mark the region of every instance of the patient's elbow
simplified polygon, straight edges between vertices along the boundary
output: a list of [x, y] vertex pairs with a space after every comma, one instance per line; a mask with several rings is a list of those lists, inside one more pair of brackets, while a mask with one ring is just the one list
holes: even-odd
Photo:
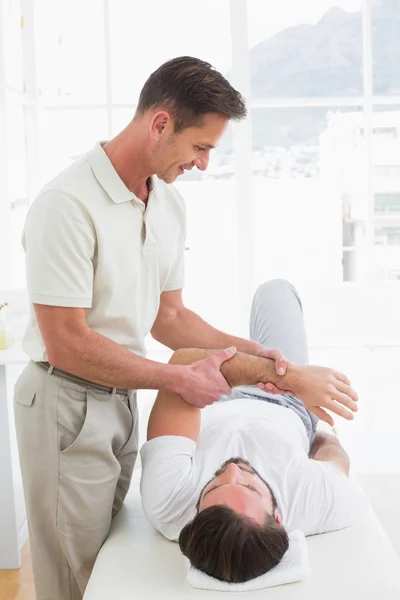
[[185, 358], [188, 354], [187, 349], [183, 348], [174, 351], [169, 360], [169, 364], [185, 364]]

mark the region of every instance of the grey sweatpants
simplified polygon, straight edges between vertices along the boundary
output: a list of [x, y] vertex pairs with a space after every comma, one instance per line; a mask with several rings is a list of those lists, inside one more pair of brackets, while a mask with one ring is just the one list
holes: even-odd
[[[256, 291], [252, 305], [250, 321], [250, 338], [266, 347], [279, 349], [288, 360], [300, 364], [308, 364], [308, 354], [307, 341], [301, 302], [296, 290], [288, 281], [276, 279], [262, 284]], [[235, 388], [230, 396], [226, 396], [224, 400], [243, 398], [249, 398], [262, 399], [285, 407], [294, 411], [303, 422], [311, 445], [315, 437], [317, 425], [319, 419], [305, 407], [300, 399], [287, 394], [275, 395], [263, 391], [256, 387], [242, 386]]]

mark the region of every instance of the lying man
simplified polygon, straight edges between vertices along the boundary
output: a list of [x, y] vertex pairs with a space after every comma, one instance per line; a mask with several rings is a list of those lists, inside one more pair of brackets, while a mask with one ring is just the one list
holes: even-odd
[[[326, 409], [350, 420], [357, 409], [357, 397], [346, 376], [331, 369], [308, 366], [307, 345], [301, 304], [295, 289], [287, 282], [276, 280], [260, 286], [253, 301], [250, 329], [251, 338], [267, 347], [278, 347], [289, 360], [286, 373], [282, 378], [276, 374], [273, 360], [227, 351], [221, 372], [234, 390], [232, 394], [202, 411], [190, 405], [175, 393], [163, 392], [158, 394], [149, 419], [147, 441], [141, 450], [142, 462], [141, 494], [144, 511], [154, 527], [170, 540], [178, 540], [182, 551], [196, 568], [220, 580], [232, 582], [243, 582], [265, 573], [278, 564], [289, 546], [288, 533], [297, 528], [309, 535], [340, 529], [351, 525], [368, 504], [358, 485], [349, 476], [349, 458], [335, 436], [316, 431], [318, 417], [333, 425], [333, 419]], [[209, 356], [211, 361], [218, 350], [182, 349], [175, 352], [171, 360], [175, 364], [189, 364]], [[279, 395], [258, 389], [257, 382], [268, 384], [285, 392]]]

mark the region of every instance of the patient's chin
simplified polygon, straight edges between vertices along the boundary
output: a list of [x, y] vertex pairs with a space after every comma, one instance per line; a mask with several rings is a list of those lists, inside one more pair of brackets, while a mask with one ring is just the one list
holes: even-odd
[[256, 472], [254, 468], [247, 460], [240, 457], [232, 457], [224, 462], [216, 472], [215, 477], [219, 476], [226, 468], [228, 466], [231, 464], [236, 464], [236, 465], [245, 467], [253, 472]]

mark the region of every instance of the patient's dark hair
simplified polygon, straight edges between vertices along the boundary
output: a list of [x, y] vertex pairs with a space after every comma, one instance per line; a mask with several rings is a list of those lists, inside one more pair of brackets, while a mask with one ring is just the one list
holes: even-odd
[[154, 108], [168, 110], [173, 118], [174, 132], [179, 132], [190, 126], [197, 126], [201, 124], [202, 118], [206, 113], [217, 113], [223, 115], [232, 120], [240, 120], [246, 116], [246, 108], [244, 99], [238, 91], [234, 89], [224, 76], [220, 73], [209, 63], [194, 57], [182, 56], [171, 60], [163, 64], [151, 74], [141, 91], [137, 108], [137, 115], [142, 116], [147, 109]]
[[196, 515], [194, 519], [182, 529], [179, 538], [180, 549], [195, 568], [219, 580], [235, 583], [245, 582], [267, 572], [279, 563], [289, 546], [289, 540], [286, 530], [281, 526], [277, 524], [273, 516], [266, 514], [266, 520], [263, 525], [244, 515], [239, 514], [229, 507], [224, 505], [215, 505], [205, 509]]

